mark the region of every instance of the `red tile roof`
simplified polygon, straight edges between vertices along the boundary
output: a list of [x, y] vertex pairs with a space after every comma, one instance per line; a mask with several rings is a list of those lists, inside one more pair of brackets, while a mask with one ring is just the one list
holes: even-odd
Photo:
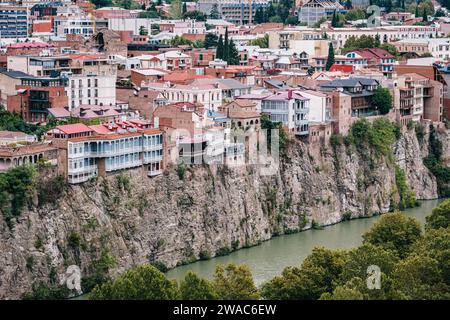
[[330, 71], [341, 71], [346, 73], [350, 73], [354, 71], [354, 67], [353, 65], [349, 65], [333, 64], [330, 68], [329, 72]]
[[57, 126], [56, 129], [57, 129], [67, 134], [71, 134], [87, 132], [91, 132], [93, 130], [86, 125], [81, 123], [76, 123], [78, 124], [70, 124]]

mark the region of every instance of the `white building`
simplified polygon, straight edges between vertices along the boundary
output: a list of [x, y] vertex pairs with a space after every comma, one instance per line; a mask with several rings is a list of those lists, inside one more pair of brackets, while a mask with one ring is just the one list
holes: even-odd
[[157, 83], [151, 82], [147, 84], [143, 84], [143, 87], [155, 90], [160, 91], [168, 103], [186, 102], [195, 103], [200, 103], [208, 110], [217, 111], [219, 106], [222, 104], [222, 91], [217, 84], [186, 85], [172, 84], [170, 82], [162, 83]]
[[291, 90], [282, 92], [278, 92], [262, 100], [262, 113], [269, 114], [272, 122], [281, 122], [291, 132], [296, 135], [307, 135], [309, 132], [309, 121], [310, 99], [304, 96], [297, 91]]
[[66, 92], [69, 102], [69, 108], [72, 109], [80, 106], [81, 105], [116, 105], [116, 75], [77, 75], [73, 74], [68, 76], [68, 87], [66, 87]]
[[303, 90], [298, 92], [304, 97], [309, 99], [309, 111], [308, 118], [309, 122], [313, 122], [322, 123], [327, 122], [331, 120], [331, 97], [324, 93], [319, 91], [307, 90]]

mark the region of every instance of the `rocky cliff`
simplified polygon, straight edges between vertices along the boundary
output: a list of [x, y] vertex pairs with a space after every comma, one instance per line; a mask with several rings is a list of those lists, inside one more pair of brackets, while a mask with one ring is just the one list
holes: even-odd
[[313, 150], [300, 141], [290, 143], [275, 175], [262, 175], [256, 167], [234, 168], [199, 166], [188, 168], [181, 179], [175, 168], [169, 168], [163, 175], [149, 179], [141, 170], [128, 171], [77, 186], [70, 186], [63, 197], [54, 205], [37, 206], [36, 200], [25, 209], [12, 230], [0, 220], [0, 298], [16, 298], [31, 288], [31, 284], [37, 280], [48, 281], [49, 277], [64, 273], [67, 265], [78, 264], [84, 273], [89, 273], [92, 262], [99, 257], [102, 251], [107, 250], [117, 259], [117, 267], [112, 271], [120, 272], [131, 266], [147, 262], [159, 262], [171, 267], [205, 257], [228, 252], [242, 247], [255, 245], [278, 234], [294, 232], [320, 225], [334, 224], [342, 220], [387, 212], [398, 200], [395, 175], [395, 163], [405, 170], [410, 185], [419, 199], [437, 198], [436, 180], [423, 165], [422, 158], [427, 148], [421, 148], [414, 132], [403, 133], [394, 148], [395, 159], [380, 158], [367, 161], [359, 153], [344, 145]]

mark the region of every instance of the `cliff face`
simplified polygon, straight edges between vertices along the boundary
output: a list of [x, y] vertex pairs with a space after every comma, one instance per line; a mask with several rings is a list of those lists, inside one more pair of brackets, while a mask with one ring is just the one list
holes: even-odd
[[[22, 214], [12, 231], [0, 221], [0, 298], [16, 298], [30, 290], [33, 281], [40, 280], [48, 281], [50, 272], [64, 274], [67, 265], [78, 264], [84, 275], [105, 248], [117, 259], [116, 273], [134, 265], [158, 261], [171, 268], [182, 262], [194, 261], [201, 255], [210, 255], [257, 244], [275, 235], [307, 229], [316, 224], [329, 225], [350, 217], [354, 218], [387, 212], [397, 199], [394, 163], [385, 159], [374, 159], [371, 166], [356, 152], [342, 145], [334, 150], [330, 147], [312, 151], [300, 141], [290, 145], [277, 173], [273, 175], [261, 175], [257, 168], [249, 167], [236, 169], [202, 166], [187, 169], [184, 178], [180, 179], [174, 168], [169, 169], [161, 176], [149, 180], [141, 170], [128, 171], [77, 186], [71, 186], [64, 197], [54, 206], [39, 207], [32, 204]], [[409, 184], [419, 199], [437, 198], [436, 180], [422, 164], [422, 152], [414, 132], [407, 132], [394, 147], [395, 161], [406, 172]], [[79, 236], [79, 241], [69, 240], [73, 234]]]

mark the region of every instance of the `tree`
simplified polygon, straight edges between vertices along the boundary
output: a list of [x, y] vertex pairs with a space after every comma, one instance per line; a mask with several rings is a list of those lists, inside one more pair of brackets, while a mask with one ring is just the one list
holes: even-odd
[[180, 293], [175, 282], [167, 280], [163, 273], [154, 267], [148, 264], [146, 264], [130, 269], [113, 281], [109, 281], [99, 286], [95, 287], [93, 291], [89, 294], [89, 299], [94, 300], [174, 300], [180, 298]]
[[423, 10], [422, 21], [423, 22], [428, 22], [428, 20], [427, 11], [425, 10]]
[[406, 260], [402, 261], [397, 265], [393, 275], [393, 285], [395, 289], [395, 299], [421, 300], [433, 300], [441, 298], [445, 299], [449, 299], [450, 295], [443, 281], [442, 273], [436, 260], [428, 256], [411, 255]]
[[439, 204], [436, 208], [434, 208], [431, 215], [426, 217], [426, 226], [427, 230], [430, 229], [448, 228], [450, 225], [450, 199], [448, 199]]
[[380, 47], [381, 44], [380, 35], [377, 33], [375, 37], [374, 43], [374, 47]]
[[112, 6], [113, 3], [112, 0], [91, 0], [91, 2], [97, 7], [95, 8], [107, 7]]
[[174, 46], [185, 45], [190, 45], [194, 44], [190, 40], [178, 35], [176, 35], [170, 42], [170, 44]]
[[331, 293], [335, 287], [335, 281], [339, 276], [342, 271], [342, 268], [346, 262], [347, 256], [344, 251], [334, 251], [323, 248], [314, 248], [311, 254], [303, 262], [301, 268], [293, 267], [288, 267], [283, 270], [282, 274], [263, 284], [261, 290], [262, 296], [266, 299], [286, 300], [317, 299], [325, 292]]
[[219, 299], [226, 300], [250, 300], [259, 299], [259, 293], [257, 288], [254, 283], [252, 275], [249, 269], [246, 265], [240, 265], [230, 264], [225, 267], [219, 264], [216, 268], [214, 278], [214, 284], [215, 290], [218, 295]]
[[223, 49], [223, 60], [228, 61], [229, 55], [229, 44], [228, 33], [228, 29], [226, 26], [225, 31], [225, 33]]
[[228, 50], [229, 48], [228, 58], [228, 64], [231, 65], [239, 65], [240, 57], [239, 53], [232, 39], [231, 38], [229, 43]]
[[190, 19], [199, 21], [203, 21], [203, 22], [207, 20], [207, 17], [203, 12], [195, 10], [193, 11], [186, 12], [183, 14], [183, 18], [186, 19]]
[[182, 9], [182, 5], [181, 0], [172, 0], [170, 6], [170, 17], [173, 19], [181, 19], [183, 16]]
[[217, 299], [217, 295], [214, 289], [214, 285], [209, 281], [205, 279], [199, 278], [193, 271], [188, 271], [185, 277], [181, 282], [180, 286], [181, 296], [183, 300], [212, 300]]
[[264, 11], [262, 7], [258, 7], [255, 13], [254, 19], [255, 23], [260, 24], [264, 22]]
[[283, 21], [283, 19], [278, 15], [274, 15], [276, 16], [272, 16], [269, 18], [269, 22], [274, 23], [282, 23]]
[[371, 106], [377, 109], [380, 113], [381, 114], [387, 114], [392, 108], [392, 97], [390, 92], [389, 89], [379, 86], [375, 91], [372, 97], [371, 98]]
[[223, 61], [224, 56], [223, 51], [224, 53], [224, 45], [222, 35], [219, 36], [219, 38], [216, 53], [216, 58], [218, 59], [222, 59]]
[[326, 64], [326, 67], [325, 67], [327, 71], [330, 70], [331, 67], [335, 62], [334, 48], [331, 42], [329, 44], [328, 56]]
[[388, 213], [382, 216], [378, 222], [366, 233], [363, 236], [363, 243], [367, 245], [367, 243], [384, 248], [387, 250], [392, 250], [398, 254], [400, 258], [405, 258], [410, 252], [412, 244], [421, 238], [421, 229], [420, 225], [416, 219], [407, 216], [399, 212], [394, 213]]
[[216, 34], [212, 33], [206, 33], [204, 43], [204, 47], [207, 49], [211, 47], [217, 47], [218, 43], [218, 38]]
[[182, 12], [183, 18], [187, 12], [187, 7], [186, 2], [183, 2], [182, 8]]
[[344, 7], [348, 10], [353, 9], [352, 1], [351, 0], [347, 0], [345, 3]]
[[267, 34], [263, 36], [265, 37], [255, 39], [250, 41], [249, 44], [250, 45], [255, 46], [259, 46], [261, 48], [268, 48], [269, 44], [269, 36]]
[[214, 3], [211, 10], [210, 15], [210, 19], [218, 19], [220, 18], [220, 14], [218, 10], [218, 4], [216, 3]]
[[140, 26], [139, 31], [139, 35], [146, 36], [144, 35], [148, 35], [148, 31], [144, 26]]
[[292, 25], [297, 25], [299, 22], [298, 17], [293, 15], [289, 15], [286, 20], [285, 23], [285, 24]]
[[334, 11], [332, 16], [331, 25], [334, 28], [338, 27], [338, 22], [336, 14], [336, 11]]

